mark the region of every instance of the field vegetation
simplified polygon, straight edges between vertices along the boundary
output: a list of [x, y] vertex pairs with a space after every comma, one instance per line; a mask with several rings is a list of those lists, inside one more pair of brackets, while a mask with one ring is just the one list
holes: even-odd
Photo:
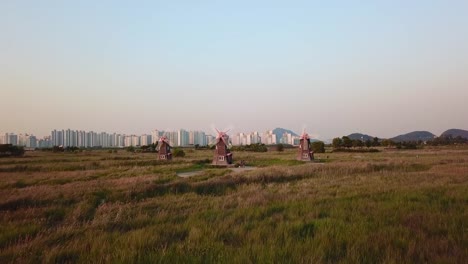
[[[155, 153], [137, 153], [125, 151], [89, 150], [70, 152], [28, 152], [22, 157], [9, 157], [0, 159], [0, 263], [161, 263], [349, 263], [465, 263], [468, 258], [468, 148], [461, 146], [439, 147], [410, 150], [381, 149], [375, 153], [328, 152], [314, 155], [320, 162], [308, 163], [295, 160], [296, 150], [260, 152], [234, 152], [234, 160], [245, 160], [248, 166], [256, 166], [256, 170], [238, 172], [210, 166], [212, 150], [184, 149], [184, 155], [169, 162], [157, 161]], [[177, 172], [202, 171], [196, 177], [178, 178]]]

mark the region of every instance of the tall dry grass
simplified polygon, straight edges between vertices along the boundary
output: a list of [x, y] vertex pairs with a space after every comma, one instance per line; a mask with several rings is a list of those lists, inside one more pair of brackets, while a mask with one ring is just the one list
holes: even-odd
[[[259, 166], [257, 170], [238, 173], [227, 170], [208, 168], [203, 161], [211, 158], [211, 151], [191, 151], [183, 158], [171, 163], [157, 161], [153, 154], [113, 153], [95, 151], [87, 153], [31, 153], [22, 158], [0, 160], [0, 263], [43, 262], [47, 263], [138, 262], [256, 263], [260, 262], [317, 263], [340, 262], [379, 263], [407, 263], [430, 262], [463, 263], [468, 258], [466, 229], [468, 192], [468, 149], [428, 148], [423, 150], [373, 153], [328, 153], [320, 155], [321, 163], [306, 163], [294, 161], [295, 151], [256, 153], [235, 153], [235, 157], [246, 160], [248, 164]], [[178, 178], [175, 173], [193, 169], [206, 169], [200, 176], [186, 179]]]

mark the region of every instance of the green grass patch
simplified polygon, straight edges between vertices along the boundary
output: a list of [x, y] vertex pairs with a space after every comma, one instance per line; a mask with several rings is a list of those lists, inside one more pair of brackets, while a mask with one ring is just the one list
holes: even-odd
[[246, 161], [249, 166], [262, 167], [266, 167], [273, 166], [277, 165], [290, 166], [300, 165], [305, 163], [304, 161], [300, 161], [293, 159], [283, 159], [276, 158], [272, 159], [258, 159]]

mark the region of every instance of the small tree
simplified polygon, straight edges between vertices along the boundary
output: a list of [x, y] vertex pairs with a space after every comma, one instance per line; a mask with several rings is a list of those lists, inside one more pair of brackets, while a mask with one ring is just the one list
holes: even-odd
[[54, 153], [57, 152], [64, 152], [64, 148], [60, 146], [54, 146], [52, 150]]
[[280, 152], [284, 151], [284, 145], [282, 144], [278, 144], [277, 147], [277, 151]]
[[341, 138], [337, 138], [339, 137], [335, 138], [334, 138], [332, 142], [332, 144], [333, 148], [337, 149], [341, 147], [343, 143]]
[[157, 144], [153, 143], [149, 145], [149, 151], [152, 152], [156, 152], [156, 150]]
[[342, 137], [343, 146], [347, 148], [351, 148], [353, 146], [352, 141], [349, 137], [345, 136]]
[[353, 141], [352, 139], [352, 144], [353, 148], [360, 147], [364, 146], [363, 145], [363, 142], [362, 141], [358, 139], [354, 139]]
[[315, 141], [317, 142], [312, 142], [311, 144], [311, 148], [314, 152], [315, 153], [325, 153], [325, 146], [324, 142], [320, 141]]
[[23, 156], [25, 152], [24, 147], [20, 146], [14, 146], [11, 144], [0, 144], [0, 157], [17, 156]]
[[378, 137], [374, 137], [372, 142], [372, 146], [380, 146], [380, 141]]
[[372, 146], [372, 143], [370, 139], [367, 139], [365, 143], [365, 145], [368, 149], [369, 148]]
[[149, 146], [145, 145], [144, 145], [140, 147], [142, 151], [143, 152], [147, 152], [149, 148]]
[[125, 149], [129, 152], [135, 152], [135, 148], [132, 146], [130, 146]]
[[175, 148], [173, 151], [174, 158], [175, 157], [185, 157], [185, 153], [182, 149], [178, 148]]
[[392, 140], [388, 139], [384, 139], [383, 141], [382, 139], [381, 145], [387, 147], [394, 146], [395, 144]]
[[364, 142], [362, 140], [358, 140], [358, 147], [362, 148], [364, 146]]

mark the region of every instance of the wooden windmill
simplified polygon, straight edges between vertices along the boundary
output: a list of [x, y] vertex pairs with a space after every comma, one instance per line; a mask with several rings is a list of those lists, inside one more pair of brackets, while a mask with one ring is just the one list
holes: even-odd
[[161, 160], [171, 160], [172, 158], [171, 147], [167, 138], [168, 137], [162, 136], [161, 136], [158, 142], [158, 146], [159, 150], [158, 151], [158, 159]]
[[214, 155], [213, 160], [213, 165], [227, 165], [232, 164], [232, 154], [228, 147], [228, 143], [229, 137], [226, 133], [229, 131], [223, 132], [216, 129], [218, 133], [218, 135], [216, 139]]
[[299, 147], [297, 158], [299, 160], [306, 161], [310, 161], [314, 159], [314, 153], [310, 148], [310, 138], [308, 134], [304, 131], [301, 136], [300, 138], [300, 142]]

